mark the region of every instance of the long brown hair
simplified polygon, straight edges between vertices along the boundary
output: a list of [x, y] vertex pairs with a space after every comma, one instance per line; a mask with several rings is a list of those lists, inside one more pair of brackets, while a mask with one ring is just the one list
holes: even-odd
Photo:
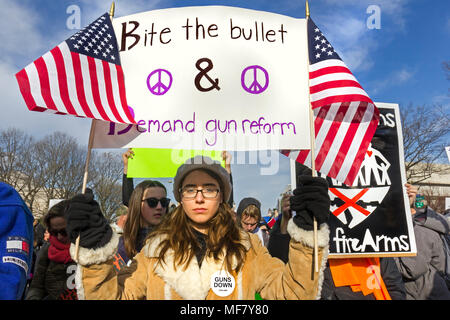
[[[232, 272], [233, 258], [234, 256], [238, 264], [236, 270], [240, 269], [244, 263], [246, 250], [241, 241], [241, 233], [233, 217], [233, 213], [230, 207], [227, 203], [222, 202], [219, 206], [218, 210], [214, 217], [208, 222], [209, 228], [206, 244], [206, 256], [212, 257], [216, 260], [220, 259], [220, 255], [224, 249], [225, 255], [225, 267], [228, 272]], [[160, 252], [159, 251], [158, 263], [165, 262], [164, 258], [167, 251], [171, 248], [174, 252], [174, 270], [179, 266], [184, 265], [184, 271], [189, 263], [195, 256], [195, 250], [201, 248], [190, 224], [190, 220], [180, 204], [158, 227], [156, 231], [149, 235], [150, 238], [160, 235], [167, 235], [162, 241], [159, 246]]]
[[142, 200], [145, 190], [152, 187], [159, 187], [164, 189], [167, 194], [165, 186], [161, 183], [157, 181], [145, 180], [136, 186], [132, 193], [130, 197], [128, 212], [126, 221], [123, 228], [123, 234], [124, 246], [127, 256], [131, 259], [137, 254], [136, 243], [137, 238], [139, 231], [142, 226], [142, 222], [141, 207]]

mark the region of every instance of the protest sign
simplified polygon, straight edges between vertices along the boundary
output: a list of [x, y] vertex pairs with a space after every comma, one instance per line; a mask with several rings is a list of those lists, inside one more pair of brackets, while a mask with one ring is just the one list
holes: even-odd
[[[329, 192], [331, 203], [331, 214], [329, 222], [330, 230], [330, 240], [329, 257], [336, 258], [383, 256], [404, 256], [413, 255], [417, 253], [409, 203], [405, 186], [406, 180], [403, 150], [403, 142], [398, 104], [375, 103], [380, 111], [380, 121], [357, 177], [351, 187], [346, 186], [333, 179], [326, 177], [329, 184]], [[297, 168], [302, 165], [298, 163]]]
[[62, 201], [64, 201], [64, 199], [51, 199], [49, 200], [49, 204], [48, 208], [50, 208]]
[[251, 150], [309, 148], [309, 95], [306, 20], [271, 13], [231, 7], [207, 6], [163, 9], [140, 13], [114, 19], [113, 23], [119, 46], [121, 63], [125, 74], [127, 100], [138, 126], [116, 125], [113, 130], [108, 123], [98, 123], [93, 148], [122, 148], [131, 147], [242, 151]]
[[169, 178], [175, 176], [178, 168], [181, 165], [188, 159], [201, 154], [209, 157], [222, 163], [221, 151], [184, 150], [164, 149], [133, 148], [134, 157], [129, 159], [128, 166], [127, 177], [132, 178]]

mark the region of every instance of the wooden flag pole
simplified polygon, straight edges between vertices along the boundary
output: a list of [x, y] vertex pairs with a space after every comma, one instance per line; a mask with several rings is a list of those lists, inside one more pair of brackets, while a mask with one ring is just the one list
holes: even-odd
[[[310, 94], [308, 94], [309, 100], [309, 107], [310, 129], [310, 140], [311, 148], [310, 152], [311, 158], [311, 168], [313, 177], [317, 177], [317, 173], [315, 169], [315, 138], [314, 121], [314, 117], [312, 108], [310, 100]], [[313, 217], [313, 225], [314, 247], [314, 268], [316, 273], [319, 272], [318, 259], [318, 228], [317, 221], [315, 217]], [[308, 1], [306, 0], [305, 7], [305, 12], [307, 25], [310, 14]], [[307, 33], [308, 61], [308, 69], [309, 67], [309, 53], [308, 30], [308, 24], [306, 28]]]
[[[96, 122], [97, 120], [92, 118], [90, 132], [89, 136], [88, 149], [85, 165], [83, 180], [82, 190], [82, 194], [84, 194], [86, 190], [86, 188], [88, 177], [88, 171], [90, 160], [94, 136]], [[75, 242], [75, 258], [74, 256], [75, 261], [78, 261], [79, 250], [80, 236], [79, 234]], [[115, 8], [115, 4], [116, 3], [112, 2], [109, 14], [112, 21], [112, 17], [113, 19]]]

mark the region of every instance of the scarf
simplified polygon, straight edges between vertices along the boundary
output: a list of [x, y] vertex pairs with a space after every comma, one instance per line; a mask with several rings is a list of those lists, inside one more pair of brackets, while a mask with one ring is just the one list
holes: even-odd
[[63, 263], [65, 264], [73, 261], [71, 258], [69, 250], [70, 246], [70, 242], [66, 244], [60, 242], [56, 237], [51, 235], [49, 241], [50, 239], [50, 245], [48, 251], [48, 258], [52, 261], [59, 263]]
[[200, 268], [204, 257], [206, 253], [207, 246], [206, 243], [207, 239], [207, 235], [204, 234], [200, 232], [195, 229], [192, 229], [193, 233], [195, 234], [200, 245], [200, 247], [198, 247], [195, 249], [195, 253], [198, 263], [198, 264]]
[[361, 291], [363, 295], [373, 294], [377, 300], [391, 300], [391, 299], [380, 273], [380, 265], [379, 258], [353, 258], [351, 259], [329, 259], [330, 270], [336, 287], [345, 286], [350, 286], [353, 292], [357, 292]]

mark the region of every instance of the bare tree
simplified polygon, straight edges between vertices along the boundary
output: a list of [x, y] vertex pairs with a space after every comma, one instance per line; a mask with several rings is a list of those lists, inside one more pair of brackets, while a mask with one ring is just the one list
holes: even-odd
[[93, 153], [92, 161], [89, 166], [89, 185], [93, 190], [97, 200], [105, 217], [111, 222], [115, 221], [122, 203], [122, 187], [121, 183], [122, 173], [122, 164], [121, 155], [110, 152], [108, 153]]
[[427, 204], [437, 212], [441, 212], [441, 213], [445, 211], [445, 197], [442, 196], [442, 191], [440, 191], [438, 187], [437, 189], [435, 186], [424, 184], [425, 188], [420, 188], [420, 192], [424, 197], [426, 201]]
[[[27, 204], [34, 213], [46, 213], [50, 199], [68, 199], [81, 192], [87, 151], [87, 147], [81, 147], [73, 137], [61, 132], [55, 132], [37, 141], [33, 137], [18, 129], [12, 128], [0, 132], [0, 180], [9, 183], [21, 194]], [[119, 153], [107, 153], [93, 152], [89, 166], [88, 185], [92, 188], [103, 213], [112, 222], [121, 211], [121, 190], [122, 162]]]
[[407, 175], [407, 180], [414, 184], [419, 183], [431, 177], [431, 173], [447, 173], [449, 169], [437, 164], [443, 157], [445, 150], [445, 145], [449, 144], [448, 137], [450, 130], [450, 115], [445, 111], [445, 107], [439, 105], [429, 106], [424, 105], [420, 106], [414, 106], [410, 105], [405, 108], [401, 108], [401, 116], [404, 146], [405, 163]]
[[75, 139], [62, 132], [56, 132], [48, 136], [37, 142], [32, 150], [33, 162], [39, 164], [39, 168], [36, 169], [42, 178], [40, 182], [47, 199], [67, 199], [80, 192], [83, 176], [85, 152], [78, 144]]
[[14, 128], [11, 128], [1, 132], [0, 137], [0, 180], [6, 181], [17, 190], [20, 191], [22, 187], [21, 175], [19, 173], [24, 169], [24, 156], [33, 143], [33, 138], [22, 131]]
[[34, 139], [23, 131], [15, 128], [11, 128], [0, 132], [0, 180], [6, 182], [16, 189], [23, 198], [25, 202], [33, 213], [36, 198], [41, 189], [41, 184], [36, 181], [37, 176], [36, 165], [30, 156], [34, 143]]

